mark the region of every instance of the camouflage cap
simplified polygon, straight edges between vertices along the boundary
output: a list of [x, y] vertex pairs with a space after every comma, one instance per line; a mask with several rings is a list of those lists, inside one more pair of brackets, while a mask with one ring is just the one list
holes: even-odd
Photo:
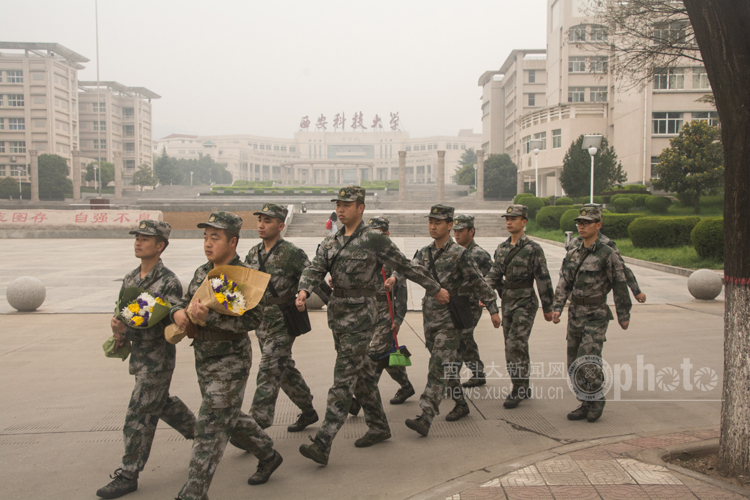
[[510, 205], [506, 210], [506, 213], [500, 216], [503, 217], [522, 217], [528, 219], [528, 211], [527, 213], [528, 208], [523, 205], [518, 204], [514, 205]]
[[241, 230], [243, 222], [240, 217], [232, 213], [223, 211], [212, 212], [207, 222], [197, 224], [198, 228], [212, 227], [220, 229], [225, 229], [239, 234]]
[[354, 202], [359, 201], [364, 203], [366, 193], [365, 189], [359, 186], [350, 185], [344, 187], [339, 190], [337, 198], [330, 200], [333, 202], [339, 201], [350, 202]]
[[167, 240], [168, 240], [171, 232], [171, 225], [167, 222], [152, 220], [149, 219], [140, 221], [137, 229], [129, 231], [129, 234], [139, 234], [149, 236], [160, 236]]
[[462, 214], [455, 217], [453, 229], [465, 229], [474, 228], [474, 216], [466, 215]]
[[369, 219], [368, 224], [371, 228], [380, 229], [384, 231], [389, 231], [389, 219], [385, 217], [374, 217]]
[[266, 203], [263, 207], [261, 211], [257, 212], [253, 212], [253, 215], [273, 217], [279, 219], [283, 222], [285, 221], [288, 213], [288, 209], [280, 205], [275, 204], [271, 203]]
[[438, 204], [431, 207], [429, 215], [424, 217], [439, 219], [444, 220], [453, 219], [454, 215], [454, 208], [452, 207], [440, 204]]
[[601, 205], [595, 204], [585, 204], [579, 212], [579, 216], [573, 220], [600, 221], [602, 218], [602, 209]]

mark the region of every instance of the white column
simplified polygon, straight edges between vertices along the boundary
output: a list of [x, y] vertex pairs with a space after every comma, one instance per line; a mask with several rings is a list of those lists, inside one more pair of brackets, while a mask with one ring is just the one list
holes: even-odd
[[477, 197], [477, 201], [484, 201], [484, 153], [485, 153], [483, 149], [477, 149], [477, 169], [476, 173]]
[[71, 174], [73, 189], [73, 201], [81, 201], [81, 167], [80, 162], [81, 150], [72, 150], [72, 157]]
[[438, 201], [442, 203], [445, 199], [445, 150], [436, 151], [438, 155], [437, 172], [437, 179]]
[[36, 150], [32, 149], [28, 151], [30, 158], [30, 167], [31, 195], [31, 201], [39, 201], [39, 187], [38, 164], [38, 151]]

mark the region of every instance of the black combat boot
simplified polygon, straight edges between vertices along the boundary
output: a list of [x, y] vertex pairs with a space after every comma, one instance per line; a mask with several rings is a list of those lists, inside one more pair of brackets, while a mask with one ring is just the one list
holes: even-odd
[[248, 485], [257, 485], [266, 483], [274, 471], [280, 466], [283, 461], [282, 457], [279, 452], [274, 450], [274, 453], [272, 457], [266, 460], [259, 460], [257, 467], [256, 473], [251, 476], [248, 480]]
[[409, 381], [406, 385], [401, 387], [390, 401], [391, 405], [403, 404], [407, 399], [415, 394], [415, 389]]
[[113, 499], [121, 497], [129, 493], [136, 491], [138, 487], [138, 477], [137, 472], [133, 478], [126, 476], [127, 473], [121, 469], [117, 469], [114, 474], [110, 476], [113, 480], [107, 485], [99, 489], [96, 493], [97, 497], [108, 499]]
[[570, 420], [581, 420], [586, 419], [589, 411], [590, 402], [582, 402], [580, 406], [575, 410], [567, 414], [567, 418]]
[[462, 387], [468, 388], [482, 386], [486, 384], [486, 374], [479, 372], [481, 373], [476, 373], [467, 381], [462, 384], [461, 383]]
[[586, 416], [588, 422], [592, 423], [599, 419], [602, 415], [605, 404], [605, 400], [603, 399], [591, 402], [588, 412]]
[[314, 409], [312, 409], [299, 414], [297, 421], [293, 424], [287, 427], [288, 432], [299, 432], [303, 430], [308, 426], [318, 421], [319, 417], [317, 413]]
[[421, 435], [426, 437], [428, 435], [431, 423], [424, 414], [419, 416], [415, 419], [406, 419], [405, 423], [407, 427], [415, 431]]
[[330, 446], [328, 446], [319, 439], [315, 439], [311, 436], [309, 437], [313, 444], [304, 444], [300, 446], [299, 451], [303, 456], [312, 460], [321, 465], [327, 465], [330, 451]]
[[364, 436], [360, 438], [355, 441], [355, 446], [360, 448], [367, 447], [377, 444], [386, 440], [391, 437], [391, 433], [389, 429], [379, 432], [374, 432], [368, 431]]
[[446, 415], [445, 420], [448, 421], [456, 421], [470, 414], [470, 410], [467, 403], [459, 403], [457, 402], [452, 410]]

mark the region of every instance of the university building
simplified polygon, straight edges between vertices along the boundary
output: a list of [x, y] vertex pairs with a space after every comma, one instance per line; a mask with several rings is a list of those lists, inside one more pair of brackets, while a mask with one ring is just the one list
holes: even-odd
[[[539, 196], [563, 195], [559, 179], [565, 154], [571, 143], [582, 134], [602, 134], [614, 148], [627, 176], [627, 183], [645, 183], [655, 176], [653, 169], [662, 150], [669, 146], [669, 139], [676, 136], [686, 122], [698, 119], [718, 124], [718, 115], [711, 105], [697, 100], [711, 93], [705, 69], [694, 62], [686, 62], [678, 68], [658, 71], [650, 83], [630, 89], [626, 82], [616, 82], [610, 69], [608, 51], [591, 50], [609, 39], [607, 27], [594, 24], [584, 11], [585, 3], [578, 0], [547, 0], [547, 47], [543, 50], [513, 50], [499, 70], [485, 72], [477, 82], [482, 89], [482, 140], [488, 154], [508, 153], [519, 168], [518, 189], [534, 184], [538, 164]], [[534, 138], [542, 143], [537, 157], [528, 143]]]

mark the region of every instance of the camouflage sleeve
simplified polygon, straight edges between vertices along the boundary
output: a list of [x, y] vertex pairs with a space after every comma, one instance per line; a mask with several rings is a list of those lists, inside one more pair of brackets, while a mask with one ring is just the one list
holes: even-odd
[[467, 283], [471, 283], [474, 292], [485, 305], [488, 311], [492, 315], [497, 314], [499, 311], [497, 306], [495, 293], [482, 276], [474, 260], [468, 252], [463, 252], [460, 262], [460, 266], [463, 279]]
[[474, 259], [479, 270], [483, 276], [487, 276], [492, 267], [493, 262], [489, 253], [483, 250], [478, 257], [475, 257]]
[[504, 286], [504, 276], [502, 271], [498, 263], [500, 260], [498, 255], [499, 251], [496, 251], [495, 256], [494, 262], [490, 270], [485, 277], [485, 280], [490, 287], [498, 291], [498, 295], [502, 297]]
[[195, 292], [190, 290], [194, 288], [197, 290], [197, 286], [195, 287], [193, 286], [196, 281], [196, 276], [199, 270], [196, 270], [187, 290], [184, 290], [181, 298], [175, 302], [171, 302], [172, 306], [169, 313], [170, 321], [174, 322], [173, 315], [178, 311], [186, 308], [189, 304]]
[[312, 291], [319, 287], [324, 281], [325, 277], [328, 272], [327, 264], [327, 260], [325, 252], [325, 246], [321, 243], [316, 250], [316, 255], [310, 265], [308, 266], [302, 271], [298, 287], [299, 291], [305, 291], [309, 297]]
[[607, 274], [612, 284], [615, 306], [619, 324], [630, 320], [630, 312], [632, 305], [628, 291], [627, 284], [623, 267], [622, 259], [613, 252], [608, 259], [607, 268]]
[[568, 263], [569, 263], [570, 251], [569, 251], [562, 263], [559, 275], [559, 280], [555, 291], [554, 300], [552, 308], [553, 312], [561, 312], [573, 289], [572, 278], [569, 274]]
[[544, 252], [541, 246], [536, 245], [533, 257], [533, 273], [536, 281], [538, 293], [542, 304], [543, 313], [548, 313], [552, 311], [552, 306], [554, 297], [552, 284]]
[[401, 281], [397, 281], [392, 294], [394, 314], [394, 323], [399, 325], [403, 323], [407, 309], [408, 294], [407, 289], [406, 282], [402, 280]]
[[620, 261], [624, 270], [626, 280], [628, 286], [631, 290], [634, 296], [640, 295], [641, 290], [637, 281], [634, 274], [630, 268], [625, 265], [624, 260], [621, 255], [614, 241], [611, 240], [606, 244], [615, 251], [615, 254]]
[[441, 287], [430, 275], [429, 271], [418, 262], [410, 261], [386, 235], [383, 234], [378, 237], [379, 241], [374, 245], [378, 256], [382, 263], [386, 264], [404, 277], [415, 282], [425, 288], [427, 296], [434, 296], [440, 291]]

